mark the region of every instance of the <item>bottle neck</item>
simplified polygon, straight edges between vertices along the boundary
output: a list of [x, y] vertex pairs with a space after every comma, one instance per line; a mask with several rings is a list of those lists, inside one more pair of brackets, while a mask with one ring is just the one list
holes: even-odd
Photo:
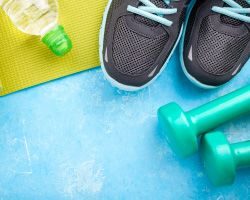
[[47, 26], [44, 28], [43, 29], [40, 34], [41, 34], [42, 39], [47, 33], [48, 33], [52, 30], [56, 28], [58, 25], [58, 23], [54, 22], [56, 23], [52, 23]]

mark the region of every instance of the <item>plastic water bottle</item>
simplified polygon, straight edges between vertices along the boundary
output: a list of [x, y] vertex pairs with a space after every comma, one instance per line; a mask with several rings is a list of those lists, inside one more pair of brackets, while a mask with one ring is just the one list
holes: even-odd
[[62, 56], [69, 52], [72, 48], [72, 42], [68, 36], [65, 32], [63, 26], [58, 25], [58, 5], [57, 0], [0, 0], [0, 5], [2, 8], [10, 18], [16, 27], [20, 30], [27, 34], [41, 36], [43, 43], [49, 47], [54, 54], [58, 56]]

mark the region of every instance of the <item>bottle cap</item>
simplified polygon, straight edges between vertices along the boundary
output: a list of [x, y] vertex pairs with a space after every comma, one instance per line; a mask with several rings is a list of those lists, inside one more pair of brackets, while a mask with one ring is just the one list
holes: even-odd
[[69, 37], [64, 30], [63, 26], [59, 25], [57, 26], [46, 34], [45, 35], [42, 39], [42, 42], [47, 46], [48, 46], [51, 51], [57, 56], [63, 56], [67, 53], [72, 49], [72, 43]]

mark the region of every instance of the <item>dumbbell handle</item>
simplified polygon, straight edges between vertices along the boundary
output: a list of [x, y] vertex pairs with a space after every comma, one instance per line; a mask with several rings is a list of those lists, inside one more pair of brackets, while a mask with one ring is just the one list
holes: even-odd
[[208, 103], [195, 109], [188, 112], [187, 113], [187, 114], [192, 122], [195, 126], [197, 132], [197, 136], [213, 129], [218, 126], [239, 116], [247, 113], [250, 112], [250, 85], [249, 85], [233, 92]]
[[246, 141], [244, 142], [236, 143], [231, 145], [231, 150], [232, 150], [234, 154], [234, 158], [237, 166], [238, 167], [250, 166], [250, 141]]

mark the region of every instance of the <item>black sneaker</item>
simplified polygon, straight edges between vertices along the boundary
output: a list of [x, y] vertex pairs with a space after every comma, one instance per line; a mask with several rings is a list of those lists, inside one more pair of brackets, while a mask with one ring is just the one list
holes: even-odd
[[180, 56], [183, 69], [188, 78], [197, 85], [204, 88], [214, 88], [226, 83], [234, 77], [242, 68], [248, 60], [250, 56], [250, 1], [244, 0], [204, 0], [193, 1], [191, 6], [192, 8], [190, 12], [188, 12], [188, 20], [184, 28], [185, 34], [181, 39], [180, 48]]
[[162, 72], [174, 50], [177, 45], [180, 35], [181, 35], [186, 8], [189, 0], [110, 0], [104, 14], [102, 26], [100, 34], [100, 58], [103, 71], [109, 81], [115, 86], [121, 89], [131, 91], [137, 90], [147, 86]]

